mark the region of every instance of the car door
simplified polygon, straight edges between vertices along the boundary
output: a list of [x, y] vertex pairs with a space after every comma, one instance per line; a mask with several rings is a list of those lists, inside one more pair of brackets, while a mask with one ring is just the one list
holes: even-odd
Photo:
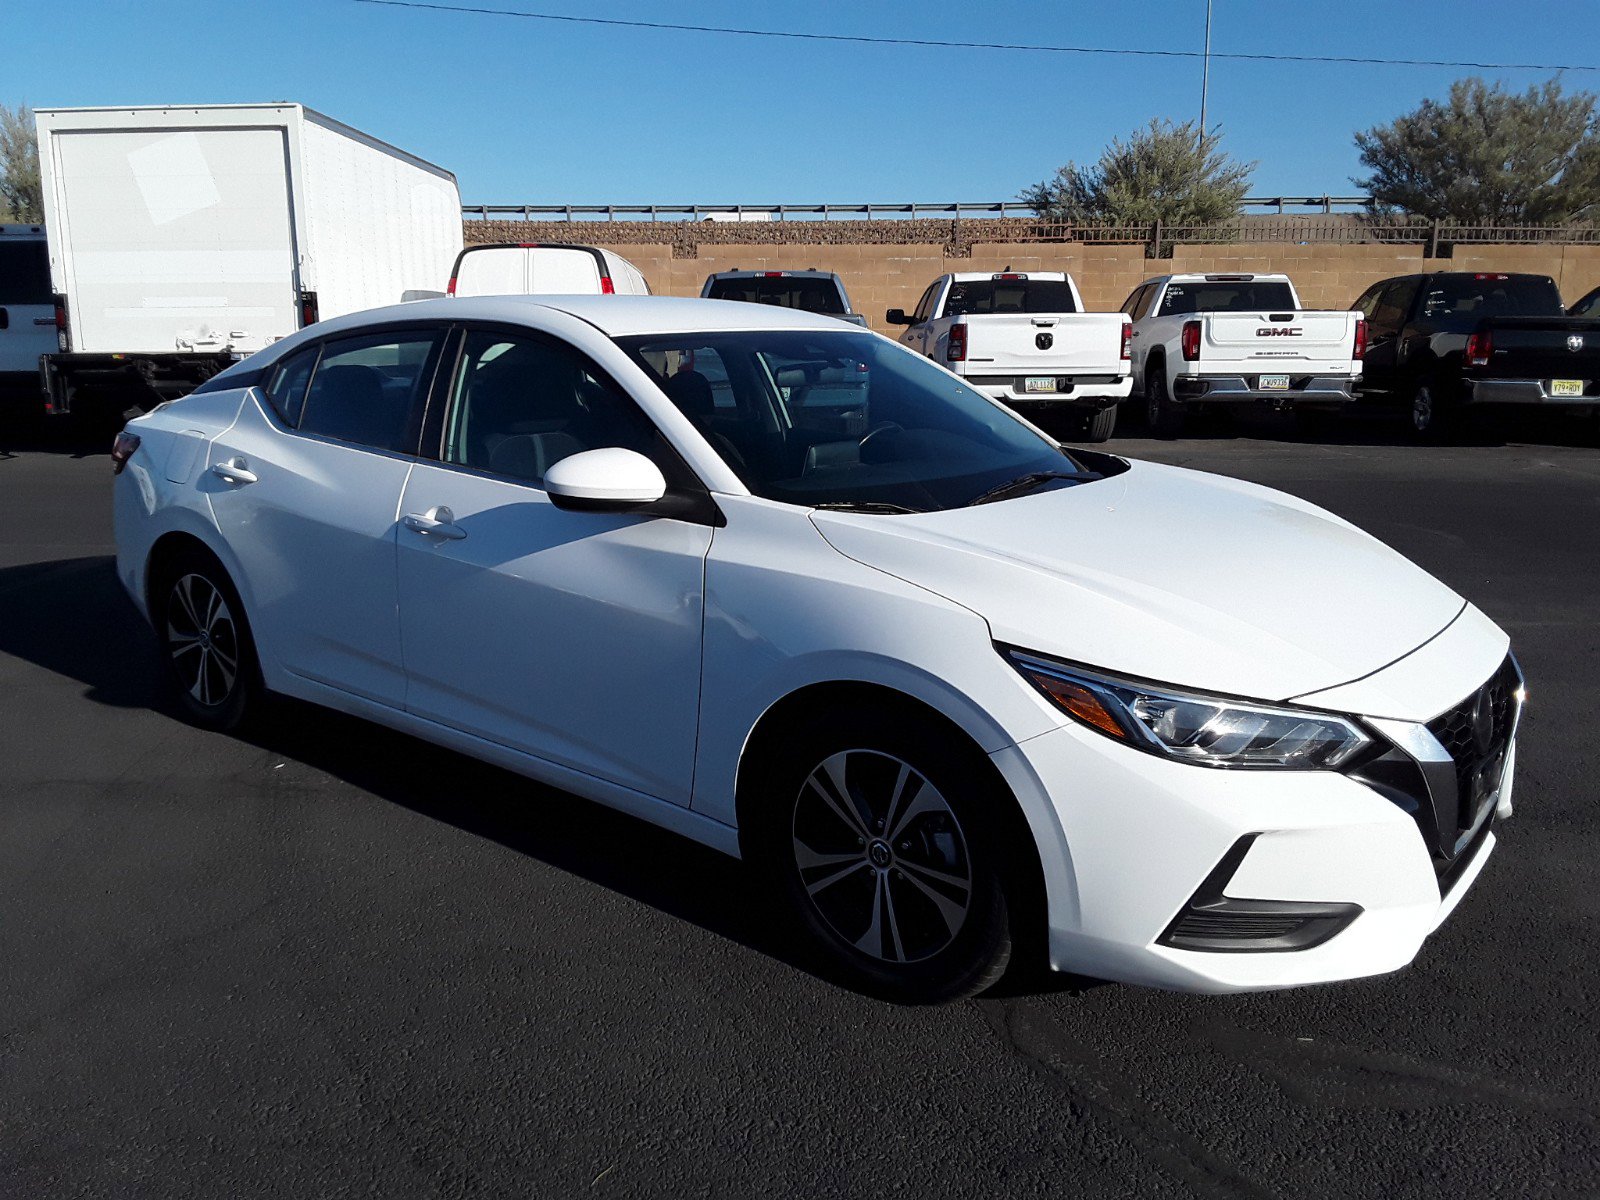
[[1405, 393], [1401, 345], [1404, 324], [1420, 284], [1420, 277], [1408, 276], [1387, 281], [1363, 298], [1371, 309], [1368, 318], [1368, 343], [1363, 365], [1363, 391], [1387, 395]]
[[926, 340], [929, 319], [932, 311], [934, 299], [943, 281], [941, 277], [926, 288], [912, 314], [911, 323], [899, 339], [902, 344], [921, 353], [927, 353]]
[[261, 404], [248, 397], [232, 427], [213, 441], [203, 487], [208, 490], [217, 525], [243, 570], [252, 602], [250, 617], [262, 651], [275, 666], [300, 678], [399, 709], [404, 704], [405, 678], [401, 660], [395, 563], [396, 515], [443, 338], [441, 325], [392, 329], [331, 339], [284, 359], [264, 384]]
[[1142, 393], [1144, 360], [1148, 354], [1150, 338], [1139, 324], [1148, 312], [1158, 286], [1147, 282], [1134, 290], [1125, 302], [1121, 310], [1129, 316], [1133, 326], [1130, 337], [1130, 368], [1133, 374], [1133, 390], [1135, 394]]
[[408, 678], [406, 706], [414, 715], [682, 806], [690, 801], [697, 727], [705, 562], [713, 530], [688, 520], [629, 513], [576, 512], [556, 507], [541, 486], [544, 471], [566, 455], [620, 445], [654, 457], [670, 481], [685, 482], [686, 468], [627, 394], [588, 358], [566, 342], [527, 330], [467, 326], [426, 437], [434, 458], [418, 462], [403, 491], [398, 562], [400, 625]]

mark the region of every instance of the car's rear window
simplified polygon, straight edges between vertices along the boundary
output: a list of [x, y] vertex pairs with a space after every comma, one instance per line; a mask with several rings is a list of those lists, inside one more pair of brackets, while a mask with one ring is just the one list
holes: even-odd
[[1421, 316], [1426, 317], [1562, 316], [1564, 311], [1559, 293], [1551, 278], [1529, 276], [1507, 276], [1443, 275], [1432, 278], [1424, 295]]
[[944, 310], [947, 316], [1001, 313], [1069, 313], [1077, 311], [1069, 284], [1064, 280], [1034, 279], [1022, 276], [1014, 279], [999, 279], [953, 282]]
[[52, 299], [47, 245], [43, 240], [25, 239], [0, 239], [0, 305], [51, 305]]
[[1169, 283], [1162, 301], [1159, 316], [1173, 316], [1217, 312], [1294, 311], [1297, 307], [1292, 289], [1285, 281], [1208, 282]]
[[825, 314], [845, 314], [847, 310], [839, 288], [832, 279], [788, 276], [737, 276], [713, 280], [707, 298], [758, 303]]

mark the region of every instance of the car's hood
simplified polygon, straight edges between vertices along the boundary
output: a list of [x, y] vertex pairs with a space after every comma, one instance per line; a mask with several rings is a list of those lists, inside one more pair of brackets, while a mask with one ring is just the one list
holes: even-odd
[[995, 640], [1123, 674], [1247, 697], [1285, 699], [1348, 682], [1391, 663], [1440, 633], [1465, 607], [1462, 598], [1377, 540], [1313, 505], [1257, 485], [1158, 464], [1136, 462], [1121, 475], [1093, 483], [942, 513], [890, 516], [817, 511], [812, 519], [829, 543], [849, 557], [960, 603], [988, 620]]

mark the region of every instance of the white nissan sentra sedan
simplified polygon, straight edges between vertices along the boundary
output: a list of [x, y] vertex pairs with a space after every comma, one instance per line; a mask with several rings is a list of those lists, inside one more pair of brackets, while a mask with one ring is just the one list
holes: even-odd
[[987, 987], [1014, 957], [1106, 979], [1209, 992], [1288, 987], [1400, 969], [1480, 874], [1510, 801], [1523, 684], [1505, 634], [1472, 605], [1367, 534], [1302, 500], [1231, 479], [1063, 447], [924, 357], [826, 316], [711, 300], [605, 296], [430, 300], [314, 324], [130, 424], [114, 448], [118, 573], [158, 637], [178, 705], [196, 723], [223, 730], [247, 718], [265, 689], [356, 714], [580, 794], [746, 860], [851, 985], [905, 1001], [949, 1000]]

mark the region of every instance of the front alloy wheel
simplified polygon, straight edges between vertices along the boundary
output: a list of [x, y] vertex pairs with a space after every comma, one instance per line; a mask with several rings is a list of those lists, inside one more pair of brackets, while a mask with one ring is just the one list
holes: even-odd
[[967, 842], [957, 816], [939, 790], [909, 764], [889, 754], [872, 750], [849, 750], [830, 755], [808, 775], [795, 802], [792, 826], [792, 851], [802, 886], [815, 914], [837, 938], [868, 957], [889, 965], [925, 961], [951, 946], [966, 924], [973, 897], [973, 882]]

